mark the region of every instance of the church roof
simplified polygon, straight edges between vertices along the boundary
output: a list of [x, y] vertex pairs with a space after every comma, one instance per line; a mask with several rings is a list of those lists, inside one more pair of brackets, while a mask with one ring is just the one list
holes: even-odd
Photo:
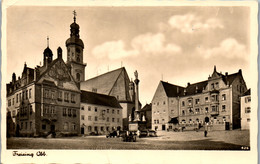
[[[100, 93], [109, 95], [121, 73], [124, 71], [126, 71], [124, 67], [117, 69], [106, 73], [95, 77], [87, 80], [83, 82], [81, 82], [81, 89], [85, 90], [92, 91], [93, 88], [97, 89], [97, 92]], [[128, 88], [128, 83], [127, 86]]]
[[112, 96], [101, 94], [96, 93], [92, 92], [86, 91], [81, 90], [81, 102], [84, 103], [98, 105], [110, 107], [115, 108], [122, 108], [117, 100], [114, 96]]

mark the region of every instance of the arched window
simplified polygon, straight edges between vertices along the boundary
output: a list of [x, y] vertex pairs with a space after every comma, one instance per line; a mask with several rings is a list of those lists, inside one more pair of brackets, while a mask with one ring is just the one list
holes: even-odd
[[78, 53], [77, 56], [77, 62], [80, 62], [80, 58]]
[[80, 74], [78, 73], [77, 72], [76, 77], [77, 81], [80, 81]]

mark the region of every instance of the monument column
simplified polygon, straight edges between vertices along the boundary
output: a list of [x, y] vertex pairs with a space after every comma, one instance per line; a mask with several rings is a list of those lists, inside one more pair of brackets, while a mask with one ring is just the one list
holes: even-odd
[[135, 85], [135, 116], [134, 121], [140, 121], [140, 117], [139, 113], [140, 115], [139, 111], [140, 113], [139, 104], [139, 87], [138, 87], [140, 79], [139, 81], [138, 77], [138, 73], [136, 70], [134, 73], [135, 77], [135, 81], [134, 79]]

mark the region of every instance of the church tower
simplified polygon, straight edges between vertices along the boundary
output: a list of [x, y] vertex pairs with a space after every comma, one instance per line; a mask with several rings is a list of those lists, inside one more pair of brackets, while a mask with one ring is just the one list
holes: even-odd
[[47, 37], [47, 47], [44, 51], [43, 54], [44, 54], [43, 58], [44, 56], [43, 60], [44, 66], [48, 67], [48, 65], [52, 62], [53, 58], [53, 54], [50, 48], [49, 47], [49, 37]]
[[76, 22], [76, 14], [75, 10], [73, 11], [74, 17], [74, 21], [70, 26], [70, 38], [68, 38], [66, 42], [67, 52], [67, 64], [71, 72], [71, 74], [74, 78], [76, 82], [80, 82], [85, 80], [85, 70], [86, 64], [83, 63], [83, 52], [84, 46], [83, 42], [80, 38], [79, 33], [79, 26]]

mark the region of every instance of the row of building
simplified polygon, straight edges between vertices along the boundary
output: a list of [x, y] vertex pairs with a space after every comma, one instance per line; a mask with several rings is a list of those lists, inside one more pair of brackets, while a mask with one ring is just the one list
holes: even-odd
[[74, 15], [74, 21], [70, 26], [70, 37], [66, 40], [67, 54], [67, 60], [65, 63], [62, 57], [63, 54], [60, 46], [57, 50], [57, 58], [53, 61], [53, 54], [51, 49], [47, 46], [43, 53], [43, 65], [31, 68], [24, 64], [24, 68], [21, 77], [16, 78], [16, 74], [13, 73], [11, 82], [6, 85], [7, 97], [7, 136], [42, 136], [54, 132], [64, 135], [72, 135], [98, 133], [106, 133], [113, 130], [120, 129], [128, 129], [128, 116], [133, 114], [135, 110], [135, 98], [136, 88], [134, 82], [130, 81], [127, 73], [124, 67], [118, 69], [85, 81], [85, 69], [86, 65], [83, 61], [83, 56], [84, 44], [79, 35], [79, 26], [76, 22], [76, 18]]
[[[224, 73], [226, 74], [218, 73], [215, 66], [212, 75], [208, 77], [208, 80], [192, 84], [188, 83], [187, 87], [183, 87], [168, 83], [169, 82], [160, 81], [152, 100], [152, 128], [160, 130], [171, 130], [175, 128], [181, 126], [192, 129], [206, 125], [213, 130], [227, 130], [241, 128], [241, 122], [242, 124], [242, 129], [247, 128], [250, 121], [249, 115], [250, 111], [250, 98], [245, 98], [245, 96], [250, 96], [250, 91], [248, 91], [242, 75], [242, 70], [240, 70], [236, 73], [232, 74]], [[246, 103], [247, 107], [243, 107]]]
[[[187, 87], [183, 87], [160, 81], [151, 103], [146, 105], [141, 109], [141, 104], [138, 97], [138, 81], [137, 74], [135, 81], [130, 80], [126, 70], [124, 67], [114, 70], [90, 79], [85, 80], [85, 69], [86, 65], [83, 61], [83, 56], [84, 44], [79, 35], [79, 27], [74, 14], [74, 21], [70, 26], [70, 36], [66, 42], [67, 62], [62, 59], [63, 53], [60, 47], [57, 50], [57, 58], [53, 60], [53, 54], [51, 49], [47, 46], [43, 53], [43, 65], [31, 68], [24, 64], [22, 75], [17, 78], [15, 73], [13, 73], [11, 82], [6, 85], [7, 97], [6, 105], [7, 107], [7, 136], [45, 136], [53, 132], [63, 135], [96, 134], [103, 134], [115, 130], [129, 130], [129, 123], [135, 119], [136, 109], [138, 110], [138, 117], [142, 123], [142, 129], [170, 130], [178, 126], [193, 127], [198, 125], [202, 126], [206, 124], [214, 130], [227, 130], [236, 128], [240, 128], [241, 124], [248, 124], [249, 120], [250, 106], [242, 106], [250, 103], [250, 95], [243, 78], [241, 70], [233, 74], [222, 74], [217, 72], [215, 68], [208, 80], [193, 84], [188, 83]], [[245, 92], [247, 97], [241, 98], [240, 104], [240, 98]], [[243, 110], [247, 114], [239, 114]]]

